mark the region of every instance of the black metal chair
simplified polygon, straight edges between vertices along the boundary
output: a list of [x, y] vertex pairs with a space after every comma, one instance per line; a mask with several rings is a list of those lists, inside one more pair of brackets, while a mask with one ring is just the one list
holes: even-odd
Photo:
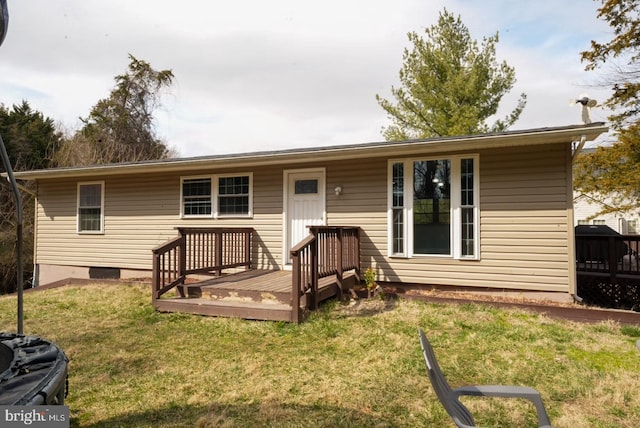
[[521, 398], [529, 400], [534, 404], [536, 409], [540, 428], [552, 428], [540, 394], [537, 390], [529, 387], [497, 385], [467, 386], [452, 389], [446, 380], [438, 364], [432, 347], [421, 328], [419, 331], [420, 340], [428, 374], [434, 389], [440, 401], [458, 428], [469, 428], [476, 427], [472, 414], [459, 400], [459, 396], [478, 396], [512, 398]]

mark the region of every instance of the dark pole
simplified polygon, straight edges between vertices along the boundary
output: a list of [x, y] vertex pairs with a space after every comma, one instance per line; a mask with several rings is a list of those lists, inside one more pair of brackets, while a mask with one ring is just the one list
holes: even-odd
[[[23, 323], [24, 319], [23, 308], [23, 266], [22, 243], [22, 207], [20, 194], [13, 172], [11, 165], [2, 137], [0, 135], [0, 154], [16, 200], [17, 222], [16, 232], [17, 234], [16, 248], [17, 270], [17, 277], [18, 315], [17, 326], [18, 334], [23, 334]], [[0, 0], [0, 45], [2, 44], [7, 33], [9, 17], [6, 0]]]
[[7, 33], [9, 17], [8, 14], [8, 9], [6, 4], [6, 0], [0, 0], [0, 44], [1, 46]]

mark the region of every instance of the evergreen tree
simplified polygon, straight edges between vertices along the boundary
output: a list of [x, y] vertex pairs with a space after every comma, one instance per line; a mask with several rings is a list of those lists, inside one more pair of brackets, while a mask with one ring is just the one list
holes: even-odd
[[[14, 171], [47, 168], [51, 166], [51, 158], [61, 144], [62, 138], [61, 134], [56, 128], [53, 119], [44, 117], [42, 113], [31, 109], [27, 101], [23, 101], [20, 105], [14, 105], [10, 110], [0, 104], [0, 133], [8, 153]], [[10, 186], [6, 184], [0, 187], [0, 294], [15, 291], [16, 283], [16, 202]], [[33, 263], [34, 198], [30, 188], [33, 184], [29, 182], [23, 184], [23, 190], [21, 194], [21, 201], [23, 209], [23, 256], [25, 271], [28, 272]]]
[[413, 49], [404, 49], [403, 64], [399, 74], [401, 86], [391, 88], [395, 103], [376, 95], [377, 102], [386, 111], [393, 124], [382, 130], [386, 140], [400, 140], [440, 136], [463, 135], [504, 131], [518, 119], [526, 104], [526, 95], [522, 94], [516, 108], [504, 118], [497, 120], [491, 125], [486, 124], [486, 120], [496, 114], [502, 97], [511, 90], [516, 80], [514, 69], [505, 62], [497, 63], [495, 47], [499, 40], [498, 35], [483, 39], [481, 45], [471, 38], [469, 30], [462, 22], [460, 16], [455, 17], [445, 9], [439, 16], [437, 24], [425, 30], [425, 39], [413, 31], [408, 34], [409, 41], [413, 44]]

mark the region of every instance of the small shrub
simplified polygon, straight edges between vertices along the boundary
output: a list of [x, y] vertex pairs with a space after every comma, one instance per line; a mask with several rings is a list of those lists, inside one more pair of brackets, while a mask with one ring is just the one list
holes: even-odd
[[370, 267], [364, 272], [364, 278], [367, 289], [371, 291], [372, 290], [376, 287], [376, 274], [374, 270]]
[[364, 273], [364, 279], [368, 294], [367, 297], [370, 298], [377, 295], [384, 300], [386, 296], [382, 288], [377, 284], [376, 279], [376, 272], [369, 266]]

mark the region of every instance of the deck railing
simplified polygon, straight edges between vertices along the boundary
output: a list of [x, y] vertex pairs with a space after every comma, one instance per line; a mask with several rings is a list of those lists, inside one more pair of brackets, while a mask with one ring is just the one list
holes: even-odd
[[152, 292], [154, 301], [173, 288], [184, 283], [187, 275], [192, 274], [205, 274], [220, 275], [223, 269], [241, 267], [250, 268], [252, 263], [251, 256], [251, 239], [255, 229], [249, 228], [177, 228], [181, 235], [153, 249], [153, 288]]
[[[308, 236], [291, 250], [293, 276], [292, 277], [292, 317], [294, 322], [301, 322], [304, 309], [317, 309], [319, 299], [318, 292], [318, 279], [335, 275], [341, 293], [343, 289], [342, 284], [345, 272], [355, 270], [358, 276], [360, 272], [360, 229], [356, 227], [326, 226], [312, 226]], [[300, 306], [302, 297], [306, 297], [304, 306]]]
[[611, 284], [615, 284], [618, 278], [630, 275], [636, 277], [640, 274], [640, 235], [624, 235], [610, 236], [588, 235], [576, 235], [576, 267], [579, 274], [583, 273], [595, 276], [600, 276]]
[[576, 247], [577, 295], [587, 304], [604, 307], [640, 311], [640, 236], [634, 235], [601, 236], [595, 235], [576, 235]]

